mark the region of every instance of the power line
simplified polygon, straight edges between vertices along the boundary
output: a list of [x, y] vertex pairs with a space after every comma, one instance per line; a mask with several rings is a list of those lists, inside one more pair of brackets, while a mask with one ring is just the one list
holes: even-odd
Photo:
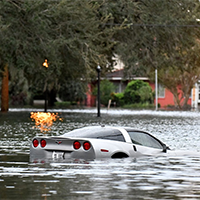
[[[193, 24], [125, 24], [126, 26], [130, 26], [145, 27], [200, 27], [200, 25], [196, 24], [197, 25]], [[109, 25], [120, 26], [123, 24], [111, 23], [106, 23], [106, 25]]]

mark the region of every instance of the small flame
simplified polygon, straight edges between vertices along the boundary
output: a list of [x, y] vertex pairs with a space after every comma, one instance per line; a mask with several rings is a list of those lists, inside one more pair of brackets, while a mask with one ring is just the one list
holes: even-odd
[[62, 118], [59, 117], [57, 112], [55, 115], [55, 113], [45, 112], [31, 112], [31, 114], [30, 118], [32, 118], [32, 121], [35, 121], [35, 127], [33, 128], [39, 128], [42, 132], [44, 131], [48, 131], [52, 129], [50, 127], [54, 124], [52, 123], [58, 119], [61, 121], [62, 121]]
[[46, 58], [45, 61], [43, 64], [44, 67], [48, 68], [48, 63]]

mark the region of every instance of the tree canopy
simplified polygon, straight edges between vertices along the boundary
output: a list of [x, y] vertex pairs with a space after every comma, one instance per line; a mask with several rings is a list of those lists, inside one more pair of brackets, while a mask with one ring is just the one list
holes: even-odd
[[[3, 70], [5, 66], [8, 66], [10, 74], [10, 93], [16, 94], [24, 91], [29, 96], [39, 89], [53, 91], [51, 94], [56, 95], [60, 88], [63, 90], [79, 87], [86, 91], [87, 82], [96, 77], [96, 67], [99, 63], [102, 69], [102, 75], [113, 69], [113, 57], [117, 54], [124, 63], [126, 71], [128, 75], [145, 75], [151, 78], [155, 68], [158, 68], [159, 81], [173, 93], [176, 98], [176, 102], [179, 107], [183, 106], [187, 103], [187, 99], [194, 84], [200, 77], [199, 62], [200, 62], [199, 51], [199, 20], [200, 2], [197, 0], [157, 0], [153, 1], [145, 0], [121, 0], [117, 1], [113, 0], [78, 0], [74, 1], [68, 0], [36, 0], [0, 0], [0, 70]], [[45, 69], [42, 64], [46, 58], [48, 60], [49, 68]], [[185, 98], [185, 102], [180, 100], [180, 95]], [[73, 83], [73, 87], [68, 87], [69, 83]], [[177, 85], [181, 86], [177, 89]]]
[[153, 1], [144, 0], [139, 2], [139, 6], [143, 12], [138, 14], [137, 20], [130, 20], [130, 28], [123, 33], [124, 37], [121, 37], [121, 42], [118, 47], [118, 52], [121, 53], [121, 58], [125, 64], [128, 76], [130, 74], [145, 75], [153, 79], [154, 79], [154, 71], [157, 67], [158, 71], [159, 82], [174, 94], [176, 105], [180, 108], [186, 106], [193, 86], [200, 78], [199, 64], [200, 59], [199, 52], [199, 20], [200, 2], [197, 0], [185, 0], [181, 2], [177, 0], [169, 1], [170, 0], [163, 1], [159, 0]]
[[[102, 2], [98, 2], [85, 0], [78, 0], [74, 1], [66, 0], [57, 1], [47, 0], [41, 0], [35, 1], [29, 0], [25, 1], [21, 0], [17, 1], [3, 0], [0, 3], [0, 59], [1, 70], [7, 62], [11, 70], [22, 71], [30, 91], [34, 88], [41, 88], [41, 85], [44, 85], [44, 90], [48, 87], [50, 91], [55, 87], [57, 91], [60, 86], [65, 84], [71, 80], [87, 80], [92, 77], [94, 77], [97, 64], [102, 66], [103, 71], [110, 67], [109, 61], [112, 56], [112, 49], [115, 43], [112, 39], [114, 27], [107, 28], [104, 24], [108, 21], [112, 21], [112, 17], [109, 13], [101, 11]], [[50, 67], [46, 70], [41, 64], [47, 59]], [[18, 77], [11, 77], [13, 80]]]

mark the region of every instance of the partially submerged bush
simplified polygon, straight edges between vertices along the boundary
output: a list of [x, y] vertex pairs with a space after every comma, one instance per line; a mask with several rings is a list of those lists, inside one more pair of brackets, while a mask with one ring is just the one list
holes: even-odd
[[124, 100], [125, 104], [129, 104], [144, 103], [148, 102], [151, 103], [153, 102], [153, 93], [152, 89], [149, 84], [150, 83], [145, 82], [141, 80], [134, 80], [130, 82], [129, 82], [124, 92]]
[[58, 108], [69, 108], [71, 104], [72, 103], [68, 101], [65, 101], [61, 102], [55, 102], [55, 106]]

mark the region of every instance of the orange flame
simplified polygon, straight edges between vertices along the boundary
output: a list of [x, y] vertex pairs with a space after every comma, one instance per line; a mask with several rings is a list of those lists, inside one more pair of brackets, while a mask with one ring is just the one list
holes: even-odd
[[43, 64], [44, 67], [48, 68], [48, 63], [46, 58], [45, 61]]
[[32, 121], [35, 121], [35, 127], [33, 128], [39, 128], [42, 132], [44, 131], [48, 131], [52, 129], [50, 127], [54, 124], [52, 123], [58, 119], [61, 121], [62, 121], [62, 118], [59, 118], [58, 113], [54, 114], [56, 113], [44, 112], [31, 112], [31, 114], [30, 118], [32, 118]]

